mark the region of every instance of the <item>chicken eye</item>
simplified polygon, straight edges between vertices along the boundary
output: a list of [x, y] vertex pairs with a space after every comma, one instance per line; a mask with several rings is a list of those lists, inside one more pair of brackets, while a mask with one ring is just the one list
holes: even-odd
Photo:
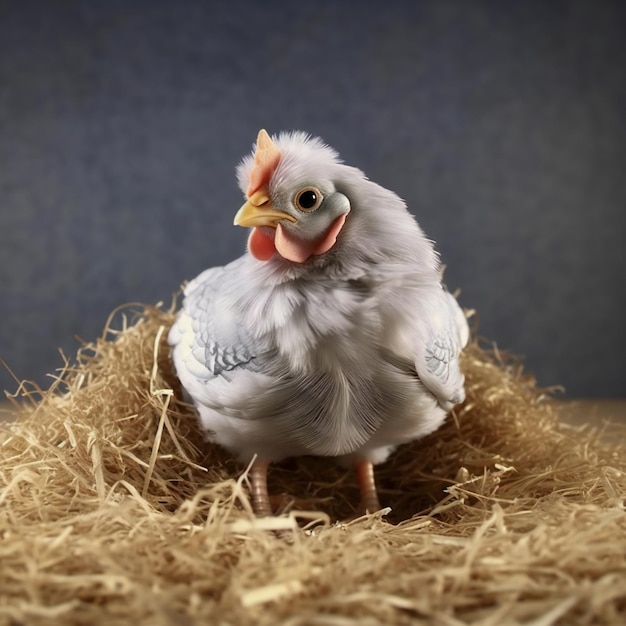
[[302, 211], [309, 212], [316, 210], [320, 205], [322, 201], [322, 195], [319, 190], [313, 187], [307, 187], [297, 192], [295, 199], [295, 204], [298, 209]]

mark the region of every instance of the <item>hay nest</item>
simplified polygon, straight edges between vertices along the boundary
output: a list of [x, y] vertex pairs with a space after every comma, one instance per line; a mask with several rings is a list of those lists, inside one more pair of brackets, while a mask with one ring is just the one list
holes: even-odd
[[377, 472], [381, 498], [392, 510], [343, 524], [358, 499], [354, 476], [324, 459], [300, 458], [272, 468], [270, 491], [295, 497], [289, 515], [257, 521], [252, 514], [243, 470], [220, 449], [204, 443], [191, 409], [179, 400], [164, 341], [174, 311], [136, 306], [136, 314], [118, 313], [98, 342], [84, 346], [47, 393], [22, 385], [19, 420], [0, 431], [0, 624], [175, 624], [281, 624], [298, 625], [405, 624], [480, 625], [622, 624], [626, 621], [626, 465], [621, 448], [590, 428], [576, 429], [560, 424], [554, 403], [515, 362], [471, 344], [464, 357], [468, 396], [440, 431], [423, 440], [400, 448]]

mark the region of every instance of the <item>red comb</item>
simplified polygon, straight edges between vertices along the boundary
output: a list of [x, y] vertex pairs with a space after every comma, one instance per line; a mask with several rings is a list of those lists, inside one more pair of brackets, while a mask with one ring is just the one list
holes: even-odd
[[261, 129], [257, 137], [256, 150], [254, 157], [254, 166], [249, 175], [249, 183], [246, 193], [249, 197], [260, 189], [268, 184], [270, 178], [280, 159], [280, 152], [265, 130]]

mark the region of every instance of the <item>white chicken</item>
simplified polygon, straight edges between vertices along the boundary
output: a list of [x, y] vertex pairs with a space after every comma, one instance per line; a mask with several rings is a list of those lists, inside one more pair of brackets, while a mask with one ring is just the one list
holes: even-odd
[[235, 224], [251, 228], [247, 253], [228, 265], [206, 270], [187, 285], [183, 304], [169, 335], [177, 377], [196, 407], [208, 436], [251, 467], [252, 502], [257, 515], [272, 515], [267, 488], [267, 465], [287, 457], [305, 455], [334, 457], [357, 468], [361, 493], [360, 512], [380, 509], [372, 465], [384, 461], [395, 447], [430, 433], [441, 425], [451, 407], [464, 400], [464, 380], [457, 357], [468, 338], [468, 323], [456, 300], [442, 287], [439, 260], [433, 246], [397, 195], [368, 180], [360, 170], [343, 164], [334, 150], [302, 132], [284, 133], [272, 139], [263, 129], [259, 134], [253, 156], [246, 157], [238, 167], [239, 184], [247, 199], [235, 217]]

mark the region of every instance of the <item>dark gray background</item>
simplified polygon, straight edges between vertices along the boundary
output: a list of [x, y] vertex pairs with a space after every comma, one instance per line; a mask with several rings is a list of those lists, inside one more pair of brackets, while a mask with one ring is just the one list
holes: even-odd
[[[624, 325], [626, 206], [626, 3], [620, 1], [430, 2], [203, 2], [27, 2], [0, 2], [0, 353], [19, 377], [40, 381], [62, 363], [57, 347], [72, 355], [78, 345], [74, 337], [96, 338], [112, 308], [127, 301], [169, 301], [181, 282], [209, 266], [226, 262], [242, 253], [247, 233], [231, 224], [241, 200], [233, 169], [250, 147], [258, 130], [303, 129], [323, 137], [344, 159], [402, 196], [443, 255], [448, 286], [462, 289], [462, 304], [479, 310], [481, 334], [522, 356], [542, 385], [563, 384], [572, 396], [624, 396], [626, 357]], [[1, 372], [0, 388], [16, 388], [7, 372]]]

